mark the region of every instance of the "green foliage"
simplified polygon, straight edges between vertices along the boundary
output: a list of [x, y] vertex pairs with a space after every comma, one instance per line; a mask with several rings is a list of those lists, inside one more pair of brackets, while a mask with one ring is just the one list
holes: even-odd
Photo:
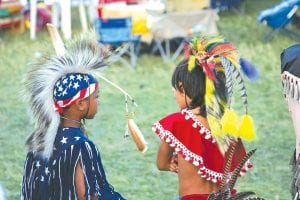
[[[108, 84], [101, 81], [100, 106], [99, 112], [95, 119], [87, 122], [86, 126], [92, 139], [100, 149], [103, 162], [109, 180], [116, 189], [129, 199], [152, 200], [152, 199], [171, 200], [177, 196], [177, 176], [172, 173], [157, 171], [155, 163], [159, 140], [151, 131], [150, 125], [165, 115], [178, 109], [172, 95], [170, 83], [171, 74], [175, 64], [165, 64], [160, 57], [151, 55], [141, 55], [138, 60], [138, 65], [136, 70], [129, 69], [117, 63], [103, 71], [104, 75], [129, 91], [139, 105], [136, 111], [135, 119], [149, 144], [149, 150], [144, 154], [139, 153], [131, 138], [123, 139], [125, 129], [124, 100], [122, 95]], [[258, 195], [267, 199], [290, 199], [289, 189], [290, 173], [289, 160], [294, 149], [294, 132], [289, 113], [281, 91], [282, 87], [280, 79], [280, 53], [286, 47], [295, 42], [278, 34], [270, 43], [262, 43], [262, 37], [269, 29], [255, 20], [258, 12], [278, 2], [274, 0], [264, 1], [254, 0], [246, 2], [246, 12], [242, 15], [229, 11], [219, 13], [220, 18], [218, 25], [220, 33], [236, 44], [241, 54], [256, 65], [260, 72], [260, 79], [255, 83], [246, 82], [249, 96], [249, 111], [253, 118], [256, 125], [258, 139], [251, 143], [245, 143], [248, 149], [257, 148], [256, 154], [251, 158], [255, 168], [237, 181], [237, 190], [242, 191], [255, 191]], [[13, 34], [6, 31], [1, 35], [0, 48], [0, 125], [0, 181], [7, 190], [8, 199], [19, 199], [23, 164], [26, 152], [24, 144], [33, 127], [27, 111], [28, 107], [24, 102], [20, 93], [22, 76], [28, 69], [27, 63], [33, 60], [37, 51], [52, 51], [48, 34], [44, 31], [39, 33], [36, 41], [29, 41], [29, 34]]]

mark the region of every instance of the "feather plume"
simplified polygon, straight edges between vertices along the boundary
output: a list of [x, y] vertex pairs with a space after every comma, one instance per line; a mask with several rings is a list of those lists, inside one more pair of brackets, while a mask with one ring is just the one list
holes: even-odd
[[254, 65], [245, 59], [244, 58], [240, 58], [240, 62], [241, 70], [251, 81], [256, 81], [259, 77], [259, 73], [255, 65]]
[[235, 141], [229, 148], [228, 152], [229, 152], [227, 157], [226, 158], [224, 170], [221, 185], [220, 183], [219, 190], [220, 192], [224, 192], [224, 191], [229, 188], [226, 188], [226, 184], [229, 177], [230, 169], [232, 162], [233, 156], [235, 152], [236, 146], [237, 143]]
[[74, 40], [67, 48], [67, 52], [63, 55], [59, 56], [53, 55], [46, 56], [31, 65], [32, 69], [27, 74], [24, 80], [24, 93], [27, 96], [35, 125], [35, 128], [30, 137], [28, 138], [26, 143], [30, 151], [37, 153], [46, 158], [51, 156], [53, 149], [53, 145], [60, 121], [60, 115], [54, 110], [53, 91], [54, 85], [57, 80], [68, 73], [89, 73], [93, 74], [94, 71], [107, 65], [110, 56], [110, 52], [105, 47], [98, 44], [96, 40], [81, 37]]
[[242, 168], [250, 157], [255, 153], [256, 149], [254, 149], [252, 150], [246, 154], [246, 156], [241, 160], [239, 164], [234, 171], [230, 181], [229, 183], [229, 187], [231, 190], [234, 186], [236, 182], [238, 175], [239, 175]]
[[[220, 37], [202, 37], [194, 38], [192, 43], [190, 45], [192, 54], [190, 56], [188, 68], [193, 69], [195, 63], [194, 60], [196, 60], [196, 64], [202, 67], [206, 77], [206, 82], [205, 103], [208, 121], [213, 135], [216, 139], [219, 145], [223, 138], [239, 137], [238, 136], [240, 128], [249, 127], [248, 118], [244, 118], [242, 125], [239, 128], [239, 117], [233, 110], [231, 105], [233, 96], [233, 92], [236, 87], [239, 92], [247, 114], [247, 108], [248, 100], [246, 87], [240, 70], [244, 70], [246, 69], [254, 72], [251, 63], [243, 59], [240, 59], [240, 57], [235, 46], [223, 37], [219, 36]], [[244, 132], [246, 136], [251, 138], [250, 132]], [[256, 76], [255, 73], [247, 73], [253, 78]]]
[[196, 60], [196, 57], [192, 55], [191, 55], [188, 62], [188, 70], [191, 71], [195, 68], [196, 62], [195, 64]]
[[238, 116], [236, 112], [232, 109], [230, 109], [226, 108], [223, 116], [221, 120], [222, 130], [224, 132], [234, 137], [237, 137], [238, 125]]
[[[231, 176], [227, 176], [225, 172], [228, 171], [232, 159], [232, 155], [233, 155], [236, 149], [235, 147], [235, 143], [230, 147], [229, 152], [229, 154], [226, 161], [223, 175], [222, 179], [223, 178], [222, 182], [219, 187], [219, 191], [215, 193], [210, 194], [208, 198], [208, 200], [264, 200], [263, 198], [259, 197], [255, 194], [255, 192], [250, 191], [237, 193], [233, 194], [231, 192], [235, 190], [233, 188], [236, 182], [238, 176], [242, 168], [245, 164], [248, 159], [255, 153], [256, 149], [252, 150], [248, 153], [246, 155], [240, 162], [238, 166], [236, 168]], [[226, 178], [229, 178], [229, 183], [226, 183]]]
[[231, 102], [231, 98], [233, 94], [233, 78], [231, 62], [224, 57], [222, 55], [221, 60], [222, 64], [225, 69], [226, 82], [225, 86], [226, 86], [228, 102], [229, 106]]
[[238, 136], [243, 139], [250, 141], [256, 138], [255, 129], [253, 123], [252, 117], [250, 115], [246, 114], [242, 117], [242, 121], [240, 127], [238, 131]]
[[235, 81], [239, 90], [240, 90], [240, 95], [242, 99], [244, 105], [246, 106], [248, 102], [247, 99], [247, 93], [244, 81], [241, 75], [239, 70], [235, 67], [233, 65], [229, 65], [233, 68], [231, 69], [233, 73], [233, 74], [235, 77]]

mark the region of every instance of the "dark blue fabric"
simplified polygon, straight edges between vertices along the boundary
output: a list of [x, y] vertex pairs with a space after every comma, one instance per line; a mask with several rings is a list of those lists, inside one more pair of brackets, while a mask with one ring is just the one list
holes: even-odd
[[22, 183], [22, 198], [26, 200], [54, 200], [77, 199], [74, 177], [76, 164], [79, 162], [82, 164], [82, 168], [85, 179], [86, 199], [91, 199], [93, 195], [97, 196], [99, 200], [123, 200], [124, 198], [117, 192], [113, 188], [108, 182], [102, 165], [100, 153], [94, 143], [87, 138], [83, 133], [80, 128], [59, 128], [54, 145], [53, 154], [49, 160], [44, 159], [34, 152], [29, 152], [25, 161], [24, 172]]
[[281, 73], [283, 73], [285, 71], [287, 71], [294, 75], [298, 77], [300, 77], [300, 45], [299, 43], [290, 46], [283, 50], [283, 51], [281, 54]]

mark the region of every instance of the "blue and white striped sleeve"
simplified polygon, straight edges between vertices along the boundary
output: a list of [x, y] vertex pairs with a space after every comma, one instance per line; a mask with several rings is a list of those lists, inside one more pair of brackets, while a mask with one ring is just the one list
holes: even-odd
[[85, 141], [85, 142], [81, 144], [80, 160], [82, 165], [82, 168], [84, 176], [85, 183], [86, 199], [89, 199], [96, 194], [97, 195], [99, 200], [122, 200], [124, 199], [118, 192], [114, 191], [113, 187], [108, 183], [101, 160], [100, 152], [99, 152], [97, 148], [93, 143], [89, 141]]

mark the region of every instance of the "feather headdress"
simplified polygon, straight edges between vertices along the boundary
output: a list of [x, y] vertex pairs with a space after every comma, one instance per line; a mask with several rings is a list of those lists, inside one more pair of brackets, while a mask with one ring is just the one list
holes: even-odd
[[35, 126], [34, 131], [28, 139], [26, 143], [30, 151], [37, 153], [46, 158], [51, 156], [53, 149], [53, 145], [58, 127], [60, 123], [60, 117], [59, 113], [55, 111], [54, 107], [53, 92], [55, 83], [62, 77], [69, 73], [94, 74], [98, 69], [107, 65], [111, 53], [103, 46], [102, 46], [92, 39], [87, 39], [87, 37], [82, 37], [75, 40], [68, 46], [65, 54], [61, 55], [54, 55], [45, 56], [32, 65], [33, 69], [29, 71], [24, 81], [25, 88], [25, 92], [27, 95]]
[[[254, 65], [244, 59], [241, 59], [238, 54], [236, 47], [231, 43], [222, 37], [200, 37], [194, 39], [186, 49], [185, 56], [189, 59], [188, 68], [190, 71], [196, 67], [201, 67], [206, 75], [206, 82], [205, 103], [208, 121], [213, 134], [218, 142], [222, 142], [225, 138], [232, 137], [236, 138], [239, 137], [247, 140], [251, 140], [255, 138], [255, 134], [252, 119], [248, 114], [248, 106], [247, 93], [244, 81], [240, 72], [240, 70], [247, 72], [246, 75], [253, 80], [258, 77], [258, 73]], [[241, 120], [236, 112], [232, 109], [232, 98], [235, 87], [237, 87], [241, 94], [240, 96], [244, 106], [245, 106], [245, 114]]]

